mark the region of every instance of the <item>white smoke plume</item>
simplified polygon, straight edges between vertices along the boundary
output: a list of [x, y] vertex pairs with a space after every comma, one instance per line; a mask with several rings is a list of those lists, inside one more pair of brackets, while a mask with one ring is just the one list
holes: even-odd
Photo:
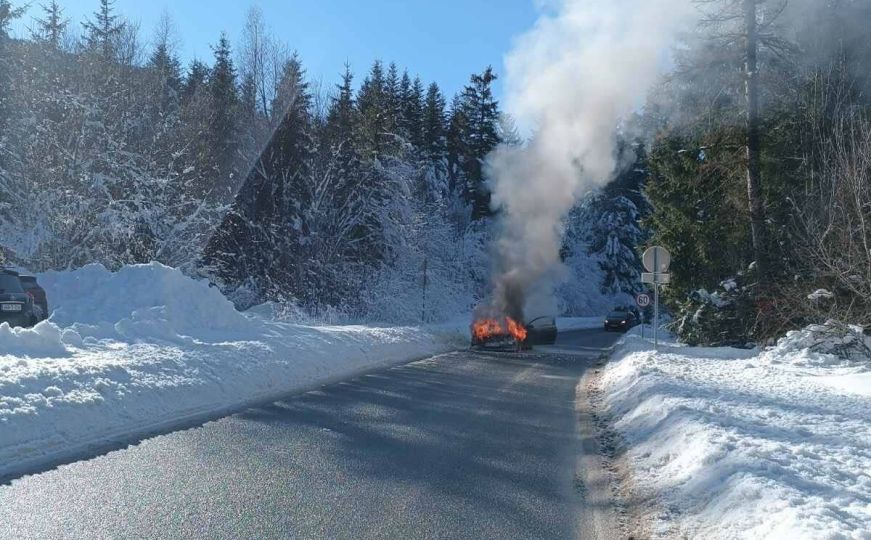
[[501, 146], [487, 158], [494, 208], [502, 208], [502, 226], [496, 246], [498, 259], [494, 282], [494, 306], [512, 316], [519, 315], [542, 288], [549, 291], [560, 266], [559, 252], [563, 233], [562, 220], [580, 195], [611, 180], [616, 168], [616, 129], [622, 117], [632, 112], [663, 71], [669, 51], [679, 32], [695, 13], [691, 0], [562, 0], [543, 3], [541, 16], [530, 31], [518, 38], [505, 60], [507, 81], [507, 110], [521, 125], [533, 129], [534, 137], [523, 147]]

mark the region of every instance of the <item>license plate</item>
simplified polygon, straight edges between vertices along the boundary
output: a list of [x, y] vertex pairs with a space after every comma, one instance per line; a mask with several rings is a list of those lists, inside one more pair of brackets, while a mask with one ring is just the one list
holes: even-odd
[[17, 312], [22, 310], [22, 305], [20, 304], [2, 304], [2, 311], [7, 312]]

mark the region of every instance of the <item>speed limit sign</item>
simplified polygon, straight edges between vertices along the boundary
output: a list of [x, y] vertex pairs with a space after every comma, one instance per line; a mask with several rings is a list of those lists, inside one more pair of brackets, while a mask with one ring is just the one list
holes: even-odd
[[643, 308], [649, 306], [651, 302], [650, 296], [646, 294], [642, 293], [636, 296], [636, 302], [638, 306]]

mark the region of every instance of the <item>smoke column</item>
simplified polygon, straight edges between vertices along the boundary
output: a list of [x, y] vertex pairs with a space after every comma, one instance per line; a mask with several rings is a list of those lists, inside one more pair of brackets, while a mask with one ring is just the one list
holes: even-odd
[[522, 316], [524, 307], [544, 288], [550, 298], [553, 280], [561, 265], [559, 254], [563, 232], [562, 220], [580, 195], [609, 181], [616, 170], [615, 130], [621, 118], [632, 112], [662, 72], [667, 54], [678, 33], [695, 13], [690, 0], [561, 0], [542, 3], [542, 14], [532, 29], [518, 38], [505, 60], [507, 79], [507, 111], [524, 127], [533, 129], [534, 137], [523, 147], [500, 146], [488, 158], [488, 172], [491, 184], [493, 207], [502, 209], [502, 222], [496, 246], [497, 258], [494, 281], [493, 306], [512, 317]]

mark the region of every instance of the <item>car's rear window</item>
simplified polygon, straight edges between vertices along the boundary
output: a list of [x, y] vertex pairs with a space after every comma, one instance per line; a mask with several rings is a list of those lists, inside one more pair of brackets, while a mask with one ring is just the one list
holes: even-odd
[[23, 286], [35, 286], [37, 285], [36, 278], [33, 276], [19, 276], [19, 279]]
[[19, 280], [18, 276], [14, 276], [9, 274], [0, 274], [0, 292], [13, 293], [23, 293], [24, 291]]

